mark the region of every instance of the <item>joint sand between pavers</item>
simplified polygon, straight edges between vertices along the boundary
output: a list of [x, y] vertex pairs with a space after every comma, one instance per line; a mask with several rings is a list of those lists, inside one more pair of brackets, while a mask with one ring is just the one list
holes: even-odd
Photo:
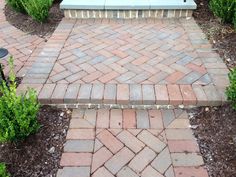
[[179, 109], [165, 110], [147, 110], [125, 109], [74, 109], [72, 113], [72, 117], [67, 135], [67, 140], [64, 147], [64, 151], [61, 158], [61, 168], [58, 172], [57, 177], [75, 177], [79, 174], [82, 177], [87, 177], [91, 176], [96, 177], [112, 176], [123, 177], [132, 176], [137, 177], [141, 176], [144, 177], [154, 176], [159, 177], [180, 177], [183, 175], [193, 174], [197, 177], [208, 177], [207, 171], [204, 167], [204, 163], [199, 151], [199, 149], [190, 126], [187, 112]]
[[62, 103], [126, 104], [137, 105], [143, 104], [178, 105], [195, 105], [199, 106], [220, 105], [227, 101], [224, 93], [225, 89], [228, 84], [228, 69], [219, 56], [213, 49], [203, 33], [193, 19], [160, 19], [126, 20], [104, 19], [70, 20], [64, 18], [37, 58], [36, 62], [26, 75], [19, 90], [23, 89], [28, 85], [38, 88], [40, 102], [44, 104]]

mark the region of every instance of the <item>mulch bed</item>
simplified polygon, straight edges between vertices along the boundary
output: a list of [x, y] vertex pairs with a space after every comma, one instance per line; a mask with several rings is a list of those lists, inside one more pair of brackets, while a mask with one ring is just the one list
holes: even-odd
[[10, 7], [7, 4], [5, 7], [5, 15], [8, 22], [17, 28], [21, 30], [26, 33], [31, 33], [29, 34], [37, 35], [40, 37], [47, 37], [51, 35], [54, 31], [57, 26], [63, 17], [63, 12], [64, 11], [60, 10], [59, 5], [62, 0], [54, 0], [53, 6], [51, 7], [48, 20], [44, 23], [40, 23], [36, 21], [35, 22], [32, 18], [25, 14], [19, 13], [15, 11]]
[[230, 105], [225, 105], [220, 107], [213, 107], [199, 108], [190, 113], [192, 115], [190, 121], [192, 126], [194, 130], [194, 133], [200, 146], [200, 150], [203, 156], [207, 169], [209, 173], [210, 177], [236, 177], [236, 111], [232, 109]]
[[0, 162], [5, 162], [10, 173], [11, 173], [11, 177], [55, 177], [59, 166], [60, 159], [67, 130], [68, 130], [69, 122], [71, 115], [71, 110], [58, 109], [48, 106], [43, 106], [40, 110], [38, 117], [41, 127], [38, 133], [34, 135], [32, 135], [23, 142], [3, 144], [0, 145]]
[[[210, 177], [236, 177], [236, 111], [232, 109], [230, 105], [225, 105], [220, 107], [214, 107], [198, 108], [192, 112], [191, 122], [194, 132], [199, 144], [201, 153], [202, 153], [205, 163], [209, 173]], [[209, 0], [196, 0], [198, 8], [193, 15], [196, 21], [200, 26], [212, 44], [222, 58], [223, 58], [229, 69], [236, 67], [236, 33], [234, 30], [232, 25], [228, 24], [222, 24], [218, 18], [214, 17], [208, 6]]]
[[214, 17], [213, 13], [209, 10], [208, 4], [209, 0], [196, 0], [196, 2], [198, 6], [197, 10], [194, 11], [193, 15], [197, 23], [198, 23], [205, 33], [215, 49], [217, 49], [220, 56], [224, 59], [226, 64], [230, 68], [236, 67], [236, 33], [234, 30], [233, 26], [229, 24], [222, 24], [218, 18]]

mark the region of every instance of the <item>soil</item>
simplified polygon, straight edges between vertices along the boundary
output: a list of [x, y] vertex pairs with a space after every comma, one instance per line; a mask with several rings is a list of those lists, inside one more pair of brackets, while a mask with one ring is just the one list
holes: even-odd
[[[192, 112], [191, 120], [191, 124], [194, 129], [194, 133], [200, 146], [200, 150], [203, 156], [210, 177], [236, 177], [236, 111], [232, 109], [231, 105], [225, 105], [220, 107], [214, 107], [198, 108]], [[220, 56], [223, 58], [229, 69], [236, 67], [236, 33], [232, 25], [228, 24], [222, 24], [218, 18], [214, 17], [213, 13], [210, 10], [208, 5], [210, 0], [196, 0], [198, 7], [193, 15], [196, 21], [200, 26], [212, 44], [213, 48], [216, 49]]]
[[198, 6], [197, 10], [194, 11], [193, 15], [196, 21], [200, 26], [203, 30], [212, 44], [213, 44], [213, 48], [217, 49], [217, 50], [219, 54], [224, 60], [227, 65], [230, 69], [236, 67], [236, 33], [233, 27], [233, 25], [227, 24], [222, 24], [218, 18], [214, 17], [213, 13], [210, 10], [208, 4], [209, 4], [209, 0], [195, 0]]
[[190, 113], [190, 118], [191, 126], [193, 127], [194, 133], [200, 146], [200, 150], [203, 156], [210, 177], [236, 177], [236, 111], [232, 109], [230, 105], [225, 105], [220, 107], [214, 107], [198, 108]]
[[53, 6], [51, 8], [49, 13], [49, 17], [47, 21], [45, 23], [41, 23], [33, 20], [31, 17], [26, 14], [21, 13], [17, 12], [7, 5], [5, 7], [5, 15], [8, 22], [17, 28], [21, 30], [26, 33], [29, 33], [33, 35], [36, 35], [43, 38], [50, 37], [51, 35], [54, 31], [63, 17], [63, 12], [64, 11], [60, 10], [59, 5], [62, 0], [54, 0]]
[[21, 142], [4, 144], [0, 144], [0, 162], [5, 162], [10, 173], [12, 177], [55, 177], [59, 166], [60, 159], [67, 130], [68, 130], [69, 122], [71, 115], [71, 110], [58, 109], [48, 106], [42, 106], [38, 115], [38, 119], [41, 125], [39, 132], [34, 135], [32, 135], [25, 140]]

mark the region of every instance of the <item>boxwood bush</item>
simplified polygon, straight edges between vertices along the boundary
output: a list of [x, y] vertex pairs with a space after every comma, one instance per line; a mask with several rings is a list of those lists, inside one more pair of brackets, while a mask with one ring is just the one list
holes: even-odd
[[0, 177], [10, 177], [10, 176], [7, 171], [6, 166], [4, 163], [0, 163]]
[[52, 6], [53, 0], [24, 0], [22, 1], [24, 8], [29, 15], [35, 20], [41, 22], [43, 22], [48, 18], [49, 14], [50, 7]]
[[220, 18], [221, 18], [222, 22], [227, 23], [233, 23], [236, 10], [236, 0], [210, 0], [210, 7], [214, 14], [216, 16]]
[[233, 69], [235, 70], [233, 70], [229, 73], [229, 77], [230, 83], [229, 87], [227, 87], [226, 92], [227, 97], [229, 101], [231, 101], [233, 107], [236, 111], [236, 68]]
[[24, 1], [22, 0], [6, 0], [7, 4], [9, 5], [14, 9], [19, 12], [25, 12], [25, 10], [22, 3]]
[[37, 114], [39, 109], [39, 105], [35, 91], [31, 89], [28, 90], [26, 94], [22, 95], [17, 95], [16, 90], [15, 76], [13, 70], [13, 59], [11, 56], [9, 64], [11, 69], [9, 78], [10, 81], [8, 87], [4, 81], [0, 86], [0, 142], [5, 142], [21, 140], [25, 138], [31, 134], [36, 133], [39, 128], [39, 124], [37, 120]]
[[39, 22], [43, 22], [46, 21], [49, 15], [49, 11], [52, 5], [53, 1], [54, 0], [6, 0], [8, 5], [9, 5], [14, 9], [19, 12], [23, 12], [28, 14], [30, 16], [35, 20]]

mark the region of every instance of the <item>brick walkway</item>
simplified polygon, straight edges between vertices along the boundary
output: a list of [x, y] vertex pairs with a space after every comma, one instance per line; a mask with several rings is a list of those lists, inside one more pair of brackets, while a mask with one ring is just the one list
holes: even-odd
[[198, 146], [193, 136], [191, 131], [187, 113], [181, 110], [154, 110], [114, 109], [110, 110], [102, 109], [97, 110], [91, 109], [90, 110], [74, 109], [72, 116], [66, 142], [60, 163], [63, 168], [58, 171], [57, 177], [115, 177], [139, 177], [137, 176], [147, 177], [208, 177], [207, 171], [204, 168], [203, 160], [199, 152]]
[[218, 105], [225, 101], [224, 90], [229, 81], [227, 76], [228, 70], [226, 66], [217, 54], [212, 50], [211, 46], [198, 26], [193, 19], [169, 20], [127, 20], [123, 21], [111, 20], [68, 20], [64, 19], [37, 58], [35, 63], [26, 76], [20, 89], [23, 89], [29, 85], [37, 88], [39, 95], [39, 100], [43, 103], [107, 103], [130, 104], [167, 104], [178, 105], [182, 104], [189, 105]]
[[[19, 78], [25, 75], [27, 71], [32, 65], [36, 58], [35, 58], [40, 52], [41, 51], [44, 44], [44, 39], [38, 37], [34, 35], [27, 34], [19, 30], [7, 22], [6, 19], [4, 12], [5, 2], [4, 0], [0, 0], [0, 47], [3, 47], [8, 49], [10, 53], [10, 55], [14, 56], [15, 72]], [[7, 65], [7, 61], [8, 57], [6, 57], [4, 61], [0, 63], [3, 63], [5, 67], [5, 73], [8, 74], [9, 70], [8, 66]]]

